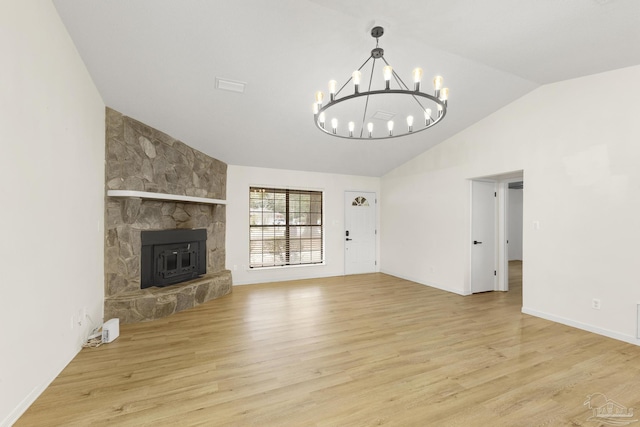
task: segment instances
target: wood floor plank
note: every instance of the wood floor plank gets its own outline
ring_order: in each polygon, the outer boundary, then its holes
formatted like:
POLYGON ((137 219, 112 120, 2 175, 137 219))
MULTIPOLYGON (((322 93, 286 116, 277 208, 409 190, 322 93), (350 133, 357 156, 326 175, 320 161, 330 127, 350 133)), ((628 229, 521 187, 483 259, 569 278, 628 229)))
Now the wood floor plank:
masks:
POLYGON ((148 323, 122 325, 119 339, 96 349, 83 349, 19 420, 15 426, 380 426, 532 426, 599 425, 587 419, 593 414, 583 403, 589 394, 600 393, 630 408, 640 408, 640 347, 522 314, 521 263, 513 261, 510 265, 510 291, 460 296, 383 274, 373 274, 305 280, 235 287, 232 294, 169 317, 148 323))

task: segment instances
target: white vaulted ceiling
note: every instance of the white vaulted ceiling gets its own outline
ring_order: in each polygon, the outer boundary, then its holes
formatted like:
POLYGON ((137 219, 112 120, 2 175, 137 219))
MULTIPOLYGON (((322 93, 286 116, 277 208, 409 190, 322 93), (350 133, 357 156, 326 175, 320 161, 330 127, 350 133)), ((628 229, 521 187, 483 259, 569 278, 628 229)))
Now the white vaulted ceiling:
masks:
MULTIPOLYGON (((382 175, 543 84, 640 64, 640 0, 271 0, 53 0, 106 105, 154 127, 228 164, 375 176, 382 175), (442 123, 427 131, 404 138, 375 141, 356 141, 330 137, 319 132, 313 124, 311 105, 315 90, 325 90, 329 79, 345 82, 352 71, 362 64, 376 43, 369 32, 374 23, 386 28, 380 43, 386 58, 408 82, 412 68, 422 66, 427 80, 440 73, 451 91, 447 116, 442 123), (215 77, 247 83, 243 94, 215 89, 215 77)), ((593 88, 595 106, 598 92, 608 88, 593 88)))

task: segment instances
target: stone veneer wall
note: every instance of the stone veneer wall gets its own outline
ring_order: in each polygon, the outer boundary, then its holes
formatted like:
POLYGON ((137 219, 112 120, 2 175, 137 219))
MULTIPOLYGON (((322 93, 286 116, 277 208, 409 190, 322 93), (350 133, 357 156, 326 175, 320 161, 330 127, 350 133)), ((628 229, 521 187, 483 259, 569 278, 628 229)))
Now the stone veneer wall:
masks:
MULTIPOLYGON (((105 320, 116 317, 124 324, 161 318, 231 292, 231 273, 225 269, 225 205, 188 203, 130 198, 106 197, 105 206, 105 320), (195 280, 165 287, 140 289, 140 272, 141 230, 175 229, 176 228, 205 228, 207 232, 207 274, 195 280)), ((221 199, 226 199, 226 164, 210 157, 159 131, 108 108, 106 112, 106 189, 131 190, 221 199)))

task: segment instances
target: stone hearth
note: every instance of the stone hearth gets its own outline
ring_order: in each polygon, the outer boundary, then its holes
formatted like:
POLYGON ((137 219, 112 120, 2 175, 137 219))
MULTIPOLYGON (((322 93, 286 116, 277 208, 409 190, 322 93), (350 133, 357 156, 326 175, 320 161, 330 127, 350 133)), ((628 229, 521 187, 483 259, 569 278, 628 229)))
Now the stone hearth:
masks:
MULTIPOLYGON (((105 203, 105 320, 116 317, 123 323, 146 321, 164 317, 230 293, 232 289, 231 272, 225 269, 225 234, 226 210, 224 204, 214 204, 132 198, 107 197, 105 203), (162 230, 176 228, 203 228, 207 230, 207 274, 193 280, 169 286, 140 289, 140 258, 141 246, 140 231, 145 230, 162 230)), ((210 157, 159 131, 107 108, 106 119, 106 189, 139 191, 225 200, 226 196, 226 164, 210 157)))
POLYGON ((226 295, 231 292, 231 278, 228 270, 216 273, 208 274, 197 279, 165 287, 154 287, 132 292, 127 292, 114 295, 105 300, 105 318, 119 318, 121 323, 132 323, 162 318, 170 315, 196 306, 210 300, 226 295), (107 306, 110 314, 107 317, 107 306))

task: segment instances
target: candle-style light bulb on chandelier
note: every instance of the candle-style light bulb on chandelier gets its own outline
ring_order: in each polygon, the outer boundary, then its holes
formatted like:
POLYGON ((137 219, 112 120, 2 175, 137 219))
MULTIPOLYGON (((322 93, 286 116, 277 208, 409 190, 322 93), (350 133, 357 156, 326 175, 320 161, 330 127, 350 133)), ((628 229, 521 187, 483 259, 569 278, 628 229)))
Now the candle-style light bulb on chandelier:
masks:
POLYGON ((443 88, 443 78, 437 75, 433 80, 434 93, 430 94, 421 91, 423 72, 422 68, 415 68, 412 73, 413 87, 409 88, 384 57, 384 50, 378 46, 378 40, 384 33, 383 27, 377 26, 371 30, 371 36, 376 39, 376 46, 367 59, 357 70, 353 72, 347 81, 339 88, 336 80, 329 80, 329 103, 323 104, 325 97, 322 91, 316 92, 313 106, 314 120, 316 127, 328 135, 350 139, 389 139, 413 134, 427 129, 439 123, 446 116, 449 93, 449 88, 443 88), (377 72, 383 75, 376 75, 376 63, 380 59, 385 65, 377 72), (350 91, 347 87, 351 81, 354 92, 347 94, 342 94, 350 91), (368 64, 372 67, 370 72, 363 72, 368 64), (399 116, 395 125, 393 118, 399 116), (368 82, 362 78, 369 76, 368 82))

